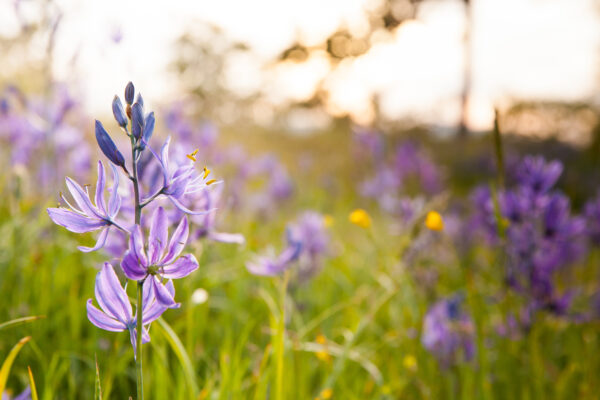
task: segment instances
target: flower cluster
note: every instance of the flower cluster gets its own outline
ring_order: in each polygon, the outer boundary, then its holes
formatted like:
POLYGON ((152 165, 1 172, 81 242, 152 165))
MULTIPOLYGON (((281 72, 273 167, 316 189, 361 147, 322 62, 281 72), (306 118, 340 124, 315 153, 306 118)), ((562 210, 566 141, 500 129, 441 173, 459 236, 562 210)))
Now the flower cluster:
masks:
POLYGON ((36 185, 31 189, 38 192, 53 188, 66 172, 75 173, 79 177, 85 176, 90 168, 90 147, 84 139, 79 123, 81 112, 76 103, 64 86, 54 85, 47 98, 28 96, 15 86, 8 86, 0 95, 0 143, 10 148, 10 156, 3 159, 6 163, 1 166, 6 169, 13 168, 35 174, 36 185))
POLYGON ((441 188, 441 173, 436 165, 425 152, 412 142, 405 142, 397 147, 391 160, 387 161, 377 145, 377 153, 380 160, 376 160, 376 171, 374 175, 361 183, 359 190, 364 197, 376 199, 382 210, 404 220, 407 206, 410 206, 411 198, 406 196, 416 193, 423 192, 427 194, 434 194, 439 192, 441 188))
POLYGON ((527 156, 516 169, 516 185, 498 193, 498 203, 500 219, 496 216, 494 201, 488 188, 478 188, 473 195, 477 211, 473 223, 484 231, 492 243, 499 243, 500 237, 499 232, 505 232, 505 248, 507 256, 506 279, 509 286, 529 300, 528 313, 543 309, 562 314, 566 312, 570 297, 569 293, 559 296, 553 282, 554 273, 572 264, 582 256, 585 250, 583 238, 585 231, 585 224, 582 218, 571 215, 569 198, 553 188, 562 172, 562 164, 557 161, 547 162, 541 157, 527 156))
MULTIPOLYGON (((195 166, 195 152, 182 159, 169 157, 170 138, 166 140, 159 152, 154 151, 149 142, 153 134, 155 121, 153 112, 145 113, 143 97, 139 93, 134 103, 135 91, 133 84, 129 83, 125 90, 125 108, 117 95, 113 100, 112 108, 115 119, 130 140, 131 146, 131 159, 125 156, 99 120, 95 124, 95 135, 99 148, 111 164, 113 185, 108 191, 110 196, 107 203, 105 198, 106 182, 104 164, 99 161, 94 200, 90 198, 88 188, 67 177, 66 184, 72 198, 72 203, 61 194, 63 206, 47 209, 49 216, 57 224, 77 233, 100 231, 94 247, 78 247, 83 252, 100 250, 109 241, 113 243, 109 252, 120 260, 120 267, 125 276, 138 284, 138 301, 135 313, 126 291, 127 285, 122 285, 113 265, 106 262, 96 277, 95 294, 98 309, 90 298, 87 304, 88 318, 97 327, 110 331, 128 331, 135 352, 138 344, 149 341, 148 325, 168 309, 178 307, 172 280, 187 276, 198 268, 198 263, 193 254, 181 254, 189 238, 188 215, 198 218, 206 218, 202 227, 209 234, 218 239, 220 234, 214 232, 213 201, 206 202, 199 210, 191 210, 188 205, 206 199, 211 199, 210 189, 216 181, 210 177, 208 167, 198 171, 195 166), (175 208, 170 212, 158 203, 162 199, 168 199, 175 208), (123 186, 120 177, 124 172, 129 180, 123 186), (169 236, 169 227, 173 225, 177 226, 169 236), (150 218, 146 218, 146 212, 152 211, 150 218)), ((244 239, 236 238, 237 243, 244 239)))

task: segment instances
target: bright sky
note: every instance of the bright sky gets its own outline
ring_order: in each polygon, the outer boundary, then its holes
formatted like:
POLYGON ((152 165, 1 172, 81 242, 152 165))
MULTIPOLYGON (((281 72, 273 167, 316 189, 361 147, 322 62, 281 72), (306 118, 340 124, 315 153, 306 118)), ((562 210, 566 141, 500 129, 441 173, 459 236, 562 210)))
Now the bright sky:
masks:
MULTIPOLYGON (((330 74, 332 66, 324 54, 315 53, 305 65, 286 63, 267 73, 262 66, 293 43, 298 34, 304 44, 317 44, 340 27, 346 27, 356 35, 366 32, 367 24, 365 10, 377 8, 379 0, 202 0, 192 1, 110 0, 94 1, 58 0, 64 14, 57 40, 54 71, 57 78, 81 85, 87 109, 94 114, 109 112, 112 95, 120 92, 129 79, 141 88, 147 103, 158 103, 175 96, 180 89, 167 67, 174 57, 172 42, 187 29, 196 30, 204 20, 220 27, 231 37, 247 43, 253 50, 252 55, 240 55, 226 67, 227 84, 243 93, 261 89, 274 104, 310 98, 315 85, 328 75, 325 85, 331 93, 327 109, 333 113, 350 112, 358 122, 368 122, 374 114, 367 101, 376 92, 384 115, 393 118, 407 117, 437 124, 455 124, 459 115, 459 95, 462 88, 462 37, 465 20, 462 0, 427 0, 418 9, 417 19, 402 24, 392 34, 379 34, 372 48, 366 55, 343 62, 330 74), (122 34, 122 41, 116 45, 111 38, 118 29, 122 34), (76 63, 70 64, 76 54, 76 63)), ((493 104, 501 105, 513 98, 529 99, 568 100, 590 99, 598 90, 600 58, 600 11, 596 0, 472 0, 474 25, 472 48, 473 52, 472 99, 470 109, 471 128, 487 128, 491 122, 493 104)), ((8 5, 0 2, 0 33, 9 33, 17 27, 8 5)))

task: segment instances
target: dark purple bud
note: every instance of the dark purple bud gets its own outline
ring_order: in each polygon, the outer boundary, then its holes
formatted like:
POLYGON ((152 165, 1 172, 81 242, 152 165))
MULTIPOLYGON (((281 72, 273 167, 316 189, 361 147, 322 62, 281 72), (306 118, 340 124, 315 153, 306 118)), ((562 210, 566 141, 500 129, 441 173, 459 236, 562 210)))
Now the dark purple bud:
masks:
POLYGON ((125 90, 125 100, 128 105, 130 105, 133 103, 135 90, 132 82, 129 82, 126 87, 125 90))
POLYGON ((127 124, 127 117, 125 114, 122 103, 118 96, 115 96, 112 103, 112 108, 113 114, 115 119, 121 127, 125 127, 127 124))
POLYGON ((125 161, 123 156, 117 148, 115 144, 99 120, 95 120, 95 133, 98 144, 101 150, 106 157, 114 164, 118 166, 125 167, 125 161))
POLYGON ((143 99, 140 92, 139 94, 138 92, 137 100, 136 98, 136 103, 139 103, 142 107, 142 108, 144 107, 144 103, 143 99))
POLYGON ((145 147, 145 143, 148 143, 153 133, 155 122, 154 112, 150 112, 146 118, 142 136, 143 140, 141 146, 142 149, 146 148, 145 147))
POLYGON ((131 115, 132 127, 132 134, 136 139, 140 138, 144 129, 144 124, 145 126, 143 107, 140 103, 136 102, 132 107, 131 115))

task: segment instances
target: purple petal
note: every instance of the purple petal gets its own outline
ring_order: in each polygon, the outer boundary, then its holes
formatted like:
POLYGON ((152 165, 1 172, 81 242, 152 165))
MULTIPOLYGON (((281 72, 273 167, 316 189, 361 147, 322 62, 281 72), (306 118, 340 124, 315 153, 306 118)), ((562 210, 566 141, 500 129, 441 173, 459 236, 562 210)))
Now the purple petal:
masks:
POLYGON ((228 243, 245 244, 245 237, 241 234, 224 233, 216 232, 210 232, 208 236, 211 239, 215 241, 224 243, 228 243))
POLYGON ((167 256, 162 260, 162 264, 168 264, 172 262, 181 252, 187 243, 189 232, 188 222, 187 217, 184 216, 177 227, 173 234, 169 243, 168 252, 167 256))
POLYGON ((70 210, 59 208, 48 208, 47 211, 50 217, 55 224, 62 226, 72 232, 79 233, 83 233, 93 231, 99 229, 108 223, 105 221, 87 217, 70 210))
POLYGON ((138 281, 142 279, 147 276, 147 271, 145 267, 140 264, 134 254, 129 250, 122 259, 121 266, 127 278, 138 281))
POLYGON ((157 277, 153 277, 152 280, 154 294, 158 303, 168 308, 170 308, 176 305, 173 296, 165 286, 161 283, 157 277))
POLYGON ((142 233, 140 225, 135 225, 130 236, 130 251, 136 259, 139 264, 145 267, 149 266, 148 261, 144 247, 144 242, 142 233))
POLYGON ((148 256, 150 264, 156 264, 159 260, 163 252, 167 245, 168 239, 168 220, 165 212, 162 207, 158 207, 152 215, 152 219, 149 236, 148 251, 148 256))
POLYGON ((69 190, 75 201, 84 213, 91 217, 95 216, 98 218, 103 218, 103 215, 101 215, 93 204, 92 204, 88 194, 78 183, 71 179, 72 178, 66 177, 66 184, 69 190))
POLYGON ((89 299, 87 303, 87 311, 88 319, 96 326, 100 328, 108 331, 117 332, 123 331, 127 328, 125 324, 117 320, 110 317, 106 314, 95 307, 92 303, 92 299, 89 299))
MULTIPOLYGON (((135 328, 131 328, 129 329, 130 335, 130 339, 133 349, 134 354, 134 358, 135 360, 137 354, 136 347, 137 349, 136 342, 136 330, 135 328)), ((142 344, 144 344, 150 342, 150 337, 147 331, 143 326, 142 329, 142 344)))
POLYGON ((96 279, 95 292, 98 303, 104 312, 127 325, 132 318, 132 308, 127 295, 120 283, 113 268, 109 263, 105 263, 102 269, 98 274, 96 279))
POLYGON ((212 209, 203 211, 193 211, 187 208, 176 199, 175 197, 171 196, 167 196, 172 203, 181 211, 187 214, 194 215, 204 215, 214 211, 216 209, 212 209))
POLYGON ((119 173, 117 168, 111 163, 111 167, 113 172, 113 182, 112 191, 111 195, 109 199, 108 210, 108 214, 110 218, 114 218, 120 208, 121 204, 121 198, 118 193, 119 181, 119 173))
POLYGON ((188 275, 194 271, 198 268, 198 263, 195 257, 191 254, 188 254, 179 258, 175 262, 170 265, 165 266, 161 268, 161 274, 164 278, 171 279, 177 279, 182 278, 188 275))
MULTIPOLYGON (((144 304, 143 313, 143 320, 144 326, 152 322, 158 318, 169 308, 179 308, 181 303, 176 303, 168 307, 155 300, 152 282, 151 280, 146 280, 151 284, 147 285, 150 290, 149 291, 152 295, 147 307, 145 302, 144 304)), ((175 294, 173 283, 170 279, 165 285, 172 298, 175 294)), ((144 286, 144 290, 146 290, 146 284, 144 286)))
POLYGON ((97 241, 94 247, 91 247, 79 246, 78 249, 83 252, 91 252, 96 251, 105 246, 110 227, 108 225, 107 227, 103 229, 98 237, 97 241))
POLYGON ((96 188, 95 197, 96 206, 98 207, 102 214, 106 215, 106 206, 104 197, 105 181, 105 171, 102 162, 98 160, 98 179, 96 188))

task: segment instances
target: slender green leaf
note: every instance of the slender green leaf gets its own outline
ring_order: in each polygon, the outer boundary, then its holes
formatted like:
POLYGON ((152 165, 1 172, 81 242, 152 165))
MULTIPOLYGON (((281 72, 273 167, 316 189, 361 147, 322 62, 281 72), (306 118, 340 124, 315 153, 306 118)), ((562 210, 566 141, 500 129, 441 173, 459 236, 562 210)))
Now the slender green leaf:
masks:
POLYGON ((4 361, 0 370, 0 394, 4 392, 5 386, 13 363, 16 357, 22 348, 32 337, 28 336, 21 339, 12 349, 4 361))
POLYGON ((199 391, 199 389, 195 379, 194 369, 191 361, 180 339, 167 322, 160 318, 157 321, 159 330, 164 336, 182 365, 183 371, 189 388, 191 392, 192 398, 197 398, 199 391))
POLYGON ((34 400, 38 400, 38 397, 36 385, 34 379, 30 366, 28 366, 28 371, 29 381, 31 393, 31 399, 34 400))

